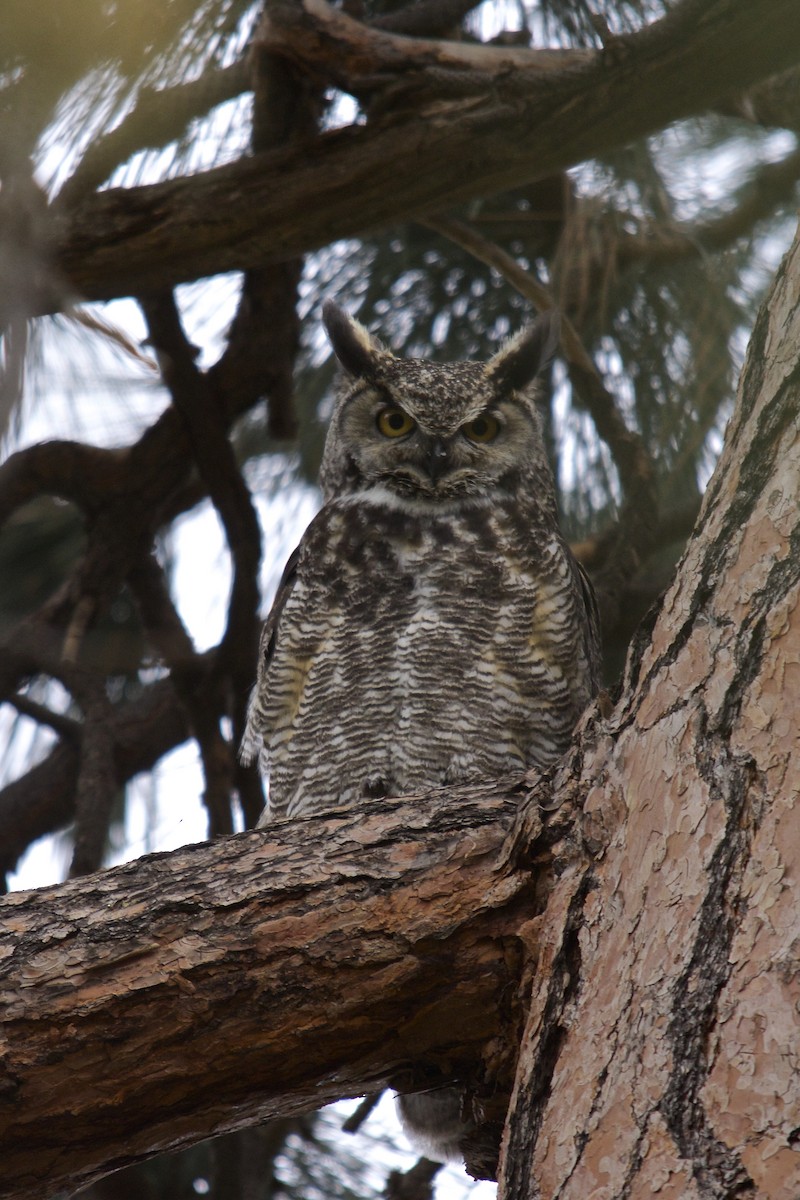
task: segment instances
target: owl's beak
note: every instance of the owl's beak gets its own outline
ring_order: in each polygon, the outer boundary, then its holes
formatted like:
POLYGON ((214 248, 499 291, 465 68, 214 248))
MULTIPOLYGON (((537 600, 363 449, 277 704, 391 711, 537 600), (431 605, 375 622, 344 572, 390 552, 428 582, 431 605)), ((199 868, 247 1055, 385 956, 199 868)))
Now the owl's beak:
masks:
POLYGON ((428 459, 428 471, 431 479, 435 484, 446 471, 449 465, 449 455, 446 443, 442 437, 437 436, 432 439, 430 447, 428 459))

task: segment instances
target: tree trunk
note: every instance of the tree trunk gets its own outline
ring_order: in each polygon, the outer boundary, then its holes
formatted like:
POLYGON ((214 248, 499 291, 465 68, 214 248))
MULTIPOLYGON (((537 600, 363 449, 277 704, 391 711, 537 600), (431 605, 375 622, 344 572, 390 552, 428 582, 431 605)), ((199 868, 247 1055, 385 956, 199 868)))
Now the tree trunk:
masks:
POLYGON ((800 368, 800 240, 794 241, 756 325, 723 455, 707 492, 697 527, 642 654, 630 656, 624 693, 609 720, 596 724, 575 786, 586 785, 585 821, 611 836, 600 860, 554 895, 543 925, 548 935, 537 968, 504 1148, 501 1194, 507 1200, 537 1197, 764 1197, 795 1200, 800 1192, 800 913, 800 835, 794 806, 800 793, 800 368))
MULTIPOLYGON (((502 1110, 520 1049, 501 1161, 501 1197, 764 1197, 794 1200, 800 1190, 800 998, 797 901, 800 837, 791 816, 800 787, 800 430, 800 243, 795 242, 757 324, 724 452, 678 575, 652 627, 637 639, 616 708, 587 714, 570 753, 551 776, 525 786, 436 793, 425 799, 382 802, 195 847, 1 902, 0 980, 5 1070, 0 1088, 2 1195, 42 1198, 169 1147, 393 1082, 404 1088, 458 1078, 491 1128, 502 1110)), ((468 1144, 468 1165, 482 1167, 487 1149, 468 1144)))

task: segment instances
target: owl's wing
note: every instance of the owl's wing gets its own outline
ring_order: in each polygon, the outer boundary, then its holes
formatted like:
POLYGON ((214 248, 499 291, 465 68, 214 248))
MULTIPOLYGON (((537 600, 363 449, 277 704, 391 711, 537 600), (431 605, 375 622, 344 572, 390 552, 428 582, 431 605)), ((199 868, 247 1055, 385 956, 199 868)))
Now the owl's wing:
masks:
POLYGON ((291 554, 284 568, 273 603, 263 628, 260 643, 261 664, 259 672, 261 678, 266 673, 274 653, 277 637, 280 618, 297 580, 297 571, 301 550, 301 543, 291 554))
POLYGON ((264 624, 260 638, 258 676, 250 698, 246 726, 239 753, 241 762, 247 767, 258 758, 263 742, 263 719, 259 702, 264 695, 264 684, 274 652, 278 634, 280 618, 295 585, 302 543, 291 554, 284 568, 272 606, 264 624))
POLYGON ((586 650, 592 676, 592 691, 596 692, 600 685, 601 645, 601 634, 600 615, 594 587, 587 573, 581 563, 574 559, 586 616, 586 636, 585 640, 586 650))

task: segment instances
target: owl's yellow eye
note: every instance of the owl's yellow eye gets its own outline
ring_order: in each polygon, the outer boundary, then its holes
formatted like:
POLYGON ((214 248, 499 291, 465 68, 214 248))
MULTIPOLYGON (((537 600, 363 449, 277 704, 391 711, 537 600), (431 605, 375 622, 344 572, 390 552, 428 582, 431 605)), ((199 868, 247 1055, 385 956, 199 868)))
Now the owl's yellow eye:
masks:
POLYGON ((381 434, 390 438, 398 438, 404 436, 414 430, 416 423, 403 409, 397 406, 384 408, 377 416, 377 427, 381 434))
POLYGON ((499 420, 489 414, 484 413, 462 426, 460 431, 473 443, 487 443, 493 441, 498 435, 500 428, 499 420))

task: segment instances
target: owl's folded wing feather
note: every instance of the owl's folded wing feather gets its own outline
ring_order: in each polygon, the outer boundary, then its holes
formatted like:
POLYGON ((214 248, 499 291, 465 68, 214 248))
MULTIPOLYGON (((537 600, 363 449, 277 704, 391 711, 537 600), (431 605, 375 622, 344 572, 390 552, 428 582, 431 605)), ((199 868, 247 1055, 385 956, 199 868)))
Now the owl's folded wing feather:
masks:
POLYGON ((246 766, 251 765, 258 758, 263 745, 264 724, 259 699, 264 696, 264 683, 275 649, 281 616, 295 585, 302 543, 291 554, 284 568, 273 603, 262 630, 259 651, 258 678, 251 695, 246 726, 239 752, 241 762, 246 766))
POLYGON ((590 676, 592 694, 596 693, 600 686, 601 660, 601 628, 599 608, 594 587, 586 571, 580 562, 574 560, 586 615, 585 632, 585 644, 590 676))

